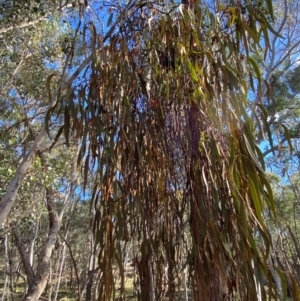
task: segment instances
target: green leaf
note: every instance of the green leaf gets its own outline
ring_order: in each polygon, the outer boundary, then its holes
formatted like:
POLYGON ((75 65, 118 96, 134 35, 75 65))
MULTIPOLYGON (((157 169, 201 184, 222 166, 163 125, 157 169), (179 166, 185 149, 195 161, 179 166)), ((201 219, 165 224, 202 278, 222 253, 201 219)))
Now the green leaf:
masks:
POLYGON ((292 282, 293 292, 293 296, 295 301, 300 301, 300 297, 299 286, 294 277, 292 275, 290 278, 292 282))
POLYGON ((251 65, 252 66, 257 78, 259 87, 259 90, 261 90, 261 76, 259 68, 257 64, 254 59, 253 59, 250 57, 248 57, 248 61, 251 65))
POLYGON ((260 170, 260 172, 264 173, 264 170, 262 169, 256 156, 253 149, 252 149, 247 137, 245 134, 243 134, 245 145, 247 149, 248 153, 253 161, 254 164, 255 162, 255 166, 260 170))
POLYGON ((293 147, 290 135, 290 130, 282 123, 278 123, 283 127, 285 135, 287 139, 287 143, 288 142, 291 154, 293 153, 293 147))
POLYGON ((261 198, 260 197, 258 193, 259 190, 260 192, 260 188, 256 185, 255 185, 253 180, 250 176, 249 181, 250 188, 251 194, 251 199, 254 205, 256 214, 255 215, 261 225, 263 225, 262 214, 261 198))
POLYGON ((246 22, 242 20, 241 23, 242 25, 246 30, 247 31, 254 41, 254 42, 258 44, 260 39, 259 36, 258 37, 246 22))
POLYGON ((52 105, 51 87, 51 80, 54 76, 57 73, 51 73, 53 74, 49 75, 46 81, 46 89, 48 96, 50 105, 52 105))
POLYGON ((107 27, 109 27, 111 25, 113 18, 113 13, 111 13, 108 19, 107 23, 107 27))
POLYGON ((63 131, 64 127, 65 126, 61 126, 54 139, 54 140, 49 149, 49 153, 53 147, 54 146, 61 135, 63 131))
POLYGON ((254 104, 258 107, 259 107, 263 114, 265 119, 269 118, 268 117, 268 113, 265 106, 260 103, 258 103, 254 104))
POLYGON ((273 9, 272 0, 266 0, 267 5, 268 9, 268 11, 273 22, 274 22, 274 16, 273 9))
MULTIPOLYGON (((277 32, 271 25, 268 21, 266 17, 263 15, 262 14, 258 16, 258 15, 255 14, 256 17, 259 22, 260 20, 262 28, 266 28, 262 25, 266 25, 269 30, 276 36, 281 38, 284 39, 284 37, 277 32)), ((272 0, 267 0, 270 1, 272 0)))
POLYGON ((273 191, 268 180, 265 175, 262 175, 260 178, 262 183, 267 191, 266 202, 268 206, 272 212, 273 215, 276 220, 277 216, 276 212, 274 199, 273 195, 273 191))

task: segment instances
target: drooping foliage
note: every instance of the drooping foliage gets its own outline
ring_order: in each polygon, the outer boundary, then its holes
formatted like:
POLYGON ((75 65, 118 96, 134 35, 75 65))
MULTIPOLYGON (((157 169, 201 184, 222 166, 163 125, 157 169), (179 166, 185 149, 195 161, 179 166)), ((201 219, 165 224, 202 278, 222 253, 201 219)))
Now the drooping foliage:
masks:
MULTIPOLYGON (((194 300, 258 300, 260 291, 264 300, 269 292, 275 294, 267 263, 270 238, 263 219, 263 211, 267 208, 275 212, 271 189, 265 174, 262 156, 255 144, 253 122, 247 114, 248 81, 254 89, 261 89, 261 80, 259 70, 251 55, 259 46, 268 51, 268 31, 273 29, 270 24, 272 18, 271 1, 261 2, 250 1, 219 5, 195 1, 186 1, 180 4, 164 1, 154 2, 130 1, 123 5, 112 5, 107 20, 107 33, 103 35, 91 24, 88 43, 91 50, 90 62, 79 75, 87 81, 76 81, 51 109, 48 115, 64 112, 65 124, 57 135, 65 134, 66 139, 74 130, 82 142, 78 162, 84 162, 83 174, 87 185, 89 170, 97 171, 92 198, 96 242, 100 249, 98 263, 102 271, 99 292, 99 300, 110 300, 115 294, 114 268, 118 269, 121 279, 121 298, 125 298, 124 289, 124 248, 134 242, 138 242, 134 258, 140 277, 141 301, 160 300, 165 295, 164 267, 167 267, 168 298, 175 299, 175 277, 188 268, 194 300), (263 285, 266 278, 269 284, 268 290, 263 285)), ((295 285, 294 299, 299 298, 295 285)))

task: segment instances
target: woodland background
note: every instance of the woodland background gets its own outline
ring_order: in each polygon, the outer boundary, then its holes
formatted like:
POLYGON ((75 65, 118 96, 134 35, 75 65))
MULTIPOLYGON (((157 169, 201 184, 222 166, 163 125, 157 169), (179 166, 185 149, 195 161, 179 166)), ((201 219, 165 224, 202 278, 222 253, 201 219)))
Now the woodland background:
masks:
POLYGON ((0 300, 140 300, 144 301, 175 300, 299 300, 300 268, 300 172, 300 80, 300 4, 298 0, 252 1, 136 1, 0 0, 0 300))

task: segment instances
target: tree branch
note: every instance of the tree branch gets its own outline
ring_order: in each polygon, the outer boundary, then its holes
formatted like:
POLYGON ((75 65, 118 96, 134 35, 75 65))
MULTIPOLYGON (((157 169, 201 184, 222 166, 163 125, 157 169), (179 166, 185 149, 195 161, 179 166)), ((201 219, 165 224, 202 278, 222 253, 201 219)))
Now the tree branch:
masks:
POLYGON ((263 155, 262 153, 263 157, 265 157, 269 154, 273 152, 278 150, 280 145, 281 145, 287 141, 287 139, 285 136, 277 145, 272 148, 269 149, 264 152, 263 151, 263 155))
MULTIPOLYGON (((49 274, 48 270, 53 250, 55 246, 60 225, 58 215, 55 209, 54 192, 51 186, 48 188, 46 188, 46 195, 47 207, 49 219, 49 226, 48 235, 38 255, 38 263, 36 269, 36 273, 33 286, 29 287, 28 292, 25 297, 24 301, 38 300, 40 296, 44 290, 47 283, 48 274, 49 274)), ((40 153, 41 162, 44 167, 46 164, 46 160, 44 155, 40 153)))
POLYGON ((16 201, 19 189, 25 176, 35 157, 42 143, 46 136, 46 131, 44 126, 36 138, 32 147, 23 159, 16 171, 12 179, 0 204, 0 225, 2 225, 7 217, 11 209, 14 205, 16 201))
POLYGON ((60 238, 65 242, 68 248, 70 253, 71 259, 72 260, 75 272, 77 284, 78 290, 78 301, 82 300, 81 299, 81 292, 79 276, 77 266, 76 261, 73 254, 71 247, 67 240, 60 234, 59 233, 60 238))
POLYGON ((18 230, 14 225, 12 228, 12 231, 15 238, 15 241, 21 257, 24 267, 27 278, 27 280, 28 286, 32 286, 34 281, 34 272, 30 263, 29 257, 26 251, 25 245, 24 244, 20 238, 20 234, 18 230))
POLYGON ((38 149, 38 152, 41 153, 48 151, 50 148, 51 146, 51 149, 61 146, 65 144, 66 144, 66 139, 64 138, 60 138, 53 146, 53 142, 49 141, 50 142, 46 142, 40 145, 38 149))

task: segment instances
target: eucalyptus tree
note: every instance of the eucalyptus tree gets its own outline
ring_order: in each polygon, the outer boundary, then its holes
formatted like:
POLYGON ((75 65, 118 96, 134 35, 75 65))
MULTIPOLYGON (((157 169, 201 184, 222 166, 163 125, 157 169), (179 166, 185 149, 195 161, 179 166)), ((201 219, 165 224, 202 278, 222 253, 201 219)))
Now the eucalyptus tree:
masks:
MULTIPOLYGON (((98 291, 100 300, 109 300, 116 295, 114 272, 118 269, 121 280, 120 298, 125 300, 124 283, 124 255, 122 247, 137 239, 135 259, 140 279, 140 299, 150 301, 163 298, 166 285, 170 301, 175 299, 175 276, 188 266, 191 287, 194 300, 228 300, 235 298, 242 300, 266 299, 268 294, 277 298, 267 261, 271 239, 263 218, 264 209, 275 211, 271 188, 265 174, 262 155, 256 144, 253 120, 248 115, 248 82, 257 76, 258 84, 252 87, 260 99, 262 82, 258 66, 254 57, 261 41, 267 57, 269 48, 269 30, 276 34, 271 25, 273 17, 271 1, 254 2, 250 1, 222 4, 209 2, 187 1, 177 4, 164 1, 154 2, 130 1, 125 3, 112 2, 108 14, 106 31, 91 25, 89 44, 92 54, 80 67, 86 80, 69 86, 66 101, 56 103, 57 107, 66 110, 64 130, 66 139, 74 130, 82 140, 78 161, 84 163, 83 176, 87 184, 89 170, 98 170, 92 196, 94 211, 94 227, 96 242, 100 249, 99 256, 100 278, 98 291), (263 286, 264 279, 268 280, 269 290, 263 286)), ((300 299, 296 283, 292 294, 295 300, 300 299)))
MULTIPOLYGON (((22 264, 24 273, 26 276, 26 287, 23 293, 24 300, 38 300, 48 282, 49 272, 49 267, 55 251, 59 246, 59 234, 61 227, 65 224, 64 217, 65 210, 71 215, 76 202, 73 190, 75 178, 74 177, 75 161, 66 163, 66 156, 70 157, 73 154, 71 148, 67 153, 65 149, 56 150, 49 156, 44 154, 40 155, 41 160, 35 160, 35 166, 31 167, 30 171, 27 175, 19 192, 19 198, 23 199, 14 209, 9 218, 10 227, 5 227, 2 231, 11 232, 13 237, 13 241, 19 252, 19 257, 22 264)), ((69 229, 66 225, 64 237, 69 229)), ((49 282, 50 286, 54 283, 49 282)))
POLYGON ((296 127, 296 121, 299 107, 297 95, 299 91, 297 91, 297 85, 295 80, 299 71, 299 61, 300 41, 299 37, 300 27, 298 18, 299 12, 299 1, 295 0, 280 0, 278 1, 273 1, 275 18, 273 26, 276 32, 270 32, 270 39, 268 43, 270 50, 263 61, 263 51, 261 50, 259 56, 254 56, 257 60, 261 70, 263 80, 262 87, 262 98, 255 95, 251 100, 252 108, 252 115, 256 122, 257 134, 257 144, 259 145, 262 141, 266 140, 266 136, 271 136, 264 128, 264 122, 260 121, 260 117, 263 113, 267 118, 267 122, 271 130, 274 141, 269 144, 269 150, 264 153, 264 157, 274 151, 280 151, 282 146, 288 146, 288 142, 292 142, 287 137, 297 138, 296 127), (256 106, 260 106, 260 102, 267 109, 263 111, 256 106))
MULTIPOLYGON (((51 98, 53 93, 59 97, 69 71, 68 67, 75 54, 74 30, 67 22, 63 23, 62 14, 53 10, 52 6, 47 7, 47 3, 41 8, 35 10, 30 3, 29 8, 34 10, 34 15, 31 10, 27 12, 27 5, 19 11, 37 19, 38 23, 15 23, 1 32, 1 60, 2 66, 0 74, 0 89, 1 105, 3 109, 11 113, 2 124, 2 131, 19 129, 19 133, 15 138, 14 148, 18 151, 19 159, 13 174, 8 184, 0 204, 0 224, 3 224, 10 210, 16 202, 18 193, 23 180, 38 153, 48 151, 55 139, 48 137, 44 121, 47 110, 53 107, 55 103, 51 98), (53 12, 51 16, 45 17, 45 11, 49 14, 53 12), (43 14, 41 18, 37 18, 39 14, 43 14), (50 90, 56 90, 55 94, 50 90)), ((61 119, 58 115, 56 122, 51 124, 51 128, 59 128, 61 119)), ((6 24, 10 15, 3 15, 1 21, 2 25, 6 24)), ((9 7, 11 14, 18 14, 18 7, 9 7)), ((57 146, 64 144, 65 140, 61 139, 57 146)))
POLYGON ((274 72, 272 78, 272 96, 269 103, 266 105, 266 109, 269 114, 273 116, 269 118, 274 140, 276 143, 272 149, 268 144, 263 153, 264 156, 270 156, 275 151, 279 156, 283 155, 284 161, 296 154, 297 157, 299 149, 299 130, 300 126, 299 121, 299 105, 300 107, 299 99, 300 93, 298 79, 300 69, 299 65, 296 64, 287 70, 274 72), (288 137, 292 138, 289 141, 288 137))
MULTIPOLYGON (((0 167, 4 169, 0 179, 4 183, 0 205, 0 221, 2 233, 12 233, 25 271, 27 287, 24 291, 24 300, 38 300, 44 290, 48 280, 50 263, 55 246, 58 240, 64 209, 69 201, 70 187, 74 187, 74 178, 66 176, 65 172, 68 168, 60 169, 60 174, 53 172, 59 168, 53 162, 62 160, 67 153, 74 158, 74 151, 65 152, 61 149, 56 150, 66 143, 66 139, 57 139, 50 137, 62 124, 61 112, 57 112, 56 118, 52 118, 46 131, 45 118, 48 109, 53 107, 52 90, 56 90, 56 97, 63 89, 64 80, 68 75, 68 66, 70 59, 74 57, 73 49, 76 42, 69 38, 71 45, 67 50, 62 43, 74 30, 62 21, 61 17, 53 3, 24 1, 23 6, 16 2, 8 3, 1 12, 1 25, 7 25, 0 30, 1 54, 0 89, 0 104, 5 113, 1 117, 1 157, 5 163, 0 167), (57 186, 60 176, 63 182, 57 186), (51 155, 44 153, 52 149, 51 155), (63 202, 61 194, 66 195, 63 202), (37 167, 40 173, 34 173, 37 167), (51 163, 52 155, 55 158, 51 163), (52 167, 52 171, 47 170, 52 167)), ((68 157, 70 167, 73 175, 76 168, 68 157)), ((71 145, 74 141, 70 138, 67 142, 71 145)))
MULTIPOLYGON (((251 99, 252 113, 256 126, 256 143, 262 148, 267 168, 276 173, 283 179, 280 185, 287 191, 286 185, 293 187, 292 183, 288 183, 291 176, 296 172, 298 164, 299 136, 299 92, 297 75, 299 74, 299 53, 300 47, 298 14, 299 10, 299 2, 291 0, 274 1, 274 13, 275 17, 274 28, 279 35, 274 33, 270 33, 270 40, 269 44, 271 51, 265 56, 265 60, 262 59, 263 55, 256 56, 264 79, 263 87, 262 98, 255 96, 251 99), (267 136, 272 138, 266 143, 267 136), (264 115, 263 122, 259 119, 264 115), (264 126, 266 121, 267 127, 264 126)), ((275 258, 273 254, 281 254, 288 253, 290 249, 291 239, 289 243, 284 245, 287 249, 283 249, 283 244, 273 244, 272 257, 269 259, 270 265, 276 267, 273 270, 273 277, 278 278, 277 285, 282 286, 286 283, 280 279, 279 275, 275 270, 277 267, 282 268, 281 260, 270 260, 275 258)), ((280 211, 283 204, 283 199, 286 202, 284 206, 289 207, 289 201, 285 198, 280 197, 276 205, 280 211)), ((278 219, 277 230, 281 233, 286 230, 278 219)), ((271 231, 274 241, 278 242, 278 237, 275 231, 271 231)), ((268 221, 268 226, 273 227, 273 223, 268 221)), ((292 286, 291 282, 288 282, 290 288, 292 286)))

